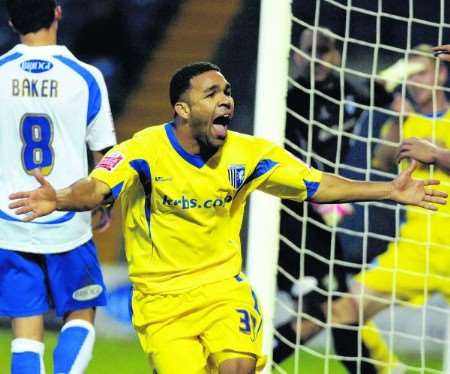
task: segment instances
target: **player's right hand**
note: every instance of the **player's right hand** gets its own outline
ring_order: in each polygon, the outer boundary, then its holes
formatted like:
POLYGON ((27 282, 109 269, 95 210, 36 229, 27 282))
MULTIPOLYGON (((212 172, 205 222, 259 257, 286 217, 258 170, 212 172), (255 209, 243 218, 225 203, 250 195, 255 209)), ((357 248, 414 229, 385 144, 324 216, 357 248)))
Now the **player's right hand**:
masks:
POLYGON ((57 199, 56 192, 52 185, 44 178, 38 169, 34 169, 31 173, 41 185, 39 188, 32 191, 24 192, 16 192, 9 195, 9 199, 14 201, 9 206, 10 209, 15 209, 15 214, 20 215, 27 214, 23 220, 23 221, 28 222, 33 220, 38 217, 44 216, 49 214, 56 210, 56 205, 57 199))
POLYGON ((389 199, 405 205, 417 206, 429 210, 435 211, 438 209, 436 205, 446 205, 448 196, 445 192, 431 188, 430 187, 439 185, 441 181, 434 179, 429 179, 421 180, 412 178, 412 174, 417 167, 417 161, 413 159, 407 169, 402 172, 398 177, 391 181, 392 189, 389 199))
POLYGON ((440 60, 450 62, 450 44, 446 44, 448 45, 442 45, 432 48, 434 56, 440 59, 440 60))

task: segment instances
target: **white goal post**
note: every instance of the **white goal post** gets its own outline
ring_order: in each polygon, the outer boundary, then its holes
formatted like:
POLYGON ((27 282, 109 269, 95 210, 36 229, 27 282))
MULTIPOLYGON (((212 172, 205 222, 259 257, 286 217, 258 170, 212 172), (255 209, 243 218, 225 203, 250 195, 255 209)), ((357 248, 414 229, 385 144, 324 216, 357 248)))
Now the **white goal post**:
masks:
MULTIPOLYGON (((278 144, 282 145, 284 141, 284 127, 286 115, 285 106, 285 99, 288 85, 286 78, 288 73, 291 26, 290 22, 291 12, 291 0, 276 1, 272 0, 261 0, 257 72, 254 135, 269 139, 278 144)), ((280 200, 266 194, 257 191, 251 196, 249 211, 247 258, 247 274, 259 298, 264 314, 264 351, 271 359, 274 308, 275 304, 277 258, 278 258, 278 228, 279 222, 280 200)), ((266 366, 265 372, 270 372, 270 365, 266 366)))

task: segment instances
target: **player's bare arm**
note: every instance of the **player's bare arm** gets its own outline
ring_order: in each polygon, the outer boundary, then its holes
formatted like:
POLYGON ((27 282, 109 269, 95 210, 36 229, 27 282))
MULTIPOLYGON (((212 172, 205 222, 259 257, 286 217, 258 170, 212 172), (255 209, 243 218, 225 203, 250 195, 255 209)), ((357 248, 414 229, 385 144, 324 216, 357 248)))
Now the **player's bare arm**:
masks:
POLYGON ((318 190, 312 199, 312 201, 322 203, 380 200, 392 200, 402 204, 418 206, 430 210, 437 210, 436 204, 445 206, 446 202, 447 194, 438 190, 428 188, 431 186, 438 185, 439 181, 434 179, 418 180, 412 178, 412 174, 417 166, 417 161, 412 161, 409 167, 396 178, 389 182, 366 182, 349 180, 332 174, 324 173, 318 190))
POLYGON ((56 210, 63 211, 71 210, 72 211, 85 211, 93 209, 103 203, 111 195, 111 190, 105 183, 89 177, 81 179, 69 187, 56 191, 50 183, 36 170, 32 173, 41 186, 33 191, 12 193, 9 197, 13 202, 8 206, 12 209, 16 209, 15 213, 19 215, 27 214, 23 221, 31 221, 38 217, 48 215, 56 210))
POLYGON ((413 159, 426 164, 433 164, 449 173, 450 171, 450 150, 439 146, 427 140, 413 137, 412 138, 406 139, 401 143, 397 156, 397 163, 405 159, 413 159))

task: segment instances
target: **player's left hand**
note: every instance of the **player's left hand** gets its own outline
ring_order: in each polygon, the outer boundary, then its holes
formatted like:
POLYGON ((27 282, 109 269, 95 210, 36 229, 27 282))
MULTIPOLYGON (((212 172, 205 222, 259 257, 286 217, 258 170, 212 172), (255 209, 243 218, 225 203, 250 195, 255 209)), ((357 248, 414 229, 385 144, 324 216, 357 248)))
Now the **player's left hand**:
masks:
POLYGON ((408 168, 392 181, 392 190, 390 199, 402 204, 414 205, 425 209, 435 211, 438 209, 434 204, 445 205, 447 202, 447 193, 426 187, 440 184, 440 181, 433 179, 420 180, 412 178, 412 174, 417 166, 417 161, 412 160, 408 168))
POLYGON ((99 232, 103 232, 107 230, 110 226, 112 221, 112 206, 100 206, 95 209, 94 209, 92 213, 94 215, 92 216, 99 215, 98 219, 95 224, 94 223, 93 229, 99 232))

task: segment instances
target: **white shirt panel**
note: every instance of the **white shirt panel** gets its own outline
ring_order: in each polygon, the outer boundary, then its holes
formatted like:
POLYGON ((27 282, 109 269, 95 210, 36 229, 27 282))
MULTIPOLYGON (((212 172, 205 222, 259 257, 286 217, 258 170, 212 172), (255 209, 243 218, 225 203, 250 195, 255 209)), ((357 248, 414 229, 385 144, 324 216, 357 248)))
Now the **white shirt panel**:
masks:
POLYGON ((8 196, 12 192, 32 190, 38 187, 38 182, 26 172, 38 166, 47 166, 41 170, 49 174, 45 177, 56 188, 66 187, 88 174, 86 141, 96 151, 116 144, 106 87, 101 73, 95 68, 76 59, 65 46, 30 47, 23 45, 18 45, 0 58, 0 100, 2 108, 0 112, 0 183, 2 190, 0 197, 0 248, 35 253, 56 253, 70 250, 84 243, 92 237, 91 226, 91 213, 55 212, 46 217, 42 217, 30 223, 25 223, 8 208, 9 203, 8 196))

